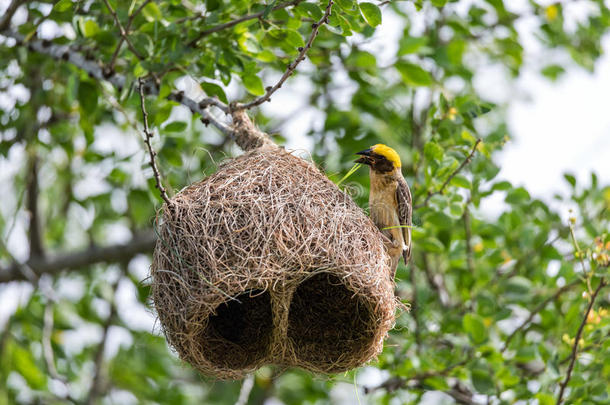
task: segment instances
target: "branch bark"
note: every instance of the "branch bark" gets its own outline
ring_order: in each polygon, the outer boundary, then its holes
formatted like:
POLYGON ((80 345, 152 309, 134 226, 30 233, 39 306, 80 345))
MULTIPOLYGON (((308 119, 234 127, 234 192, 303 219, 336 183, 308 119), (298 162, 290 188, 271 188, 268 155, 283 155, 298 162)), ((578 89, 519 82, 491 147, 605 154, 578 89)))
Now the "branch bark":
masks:
POLYGON ((4 15, 0 21, 0 31, 2 31, 9 27, 11 22, 12 18, 19 7, 27 1, 25 0, 13 0, 8 6, 4 13, 4 15))
POLYGON ((469 154, 466 158, 451 174, 444 182, 441 186, 439 190, 432 192, 428 192, 428 193, 425 199, 422 203, 418 204, 413 207, 414 209, 418 209, 423 207, 427 205, 432 196, 443 193, 445 188, 447 187, 449 183, 472 159, 476 151, 478 146, 481 143, 482 139, 477 139, 469 154))
MULTIPOLYGON (((104 247, 94 246, 88 248, 77 252, 59 254, 55 256, 50 256, 42 258, 38 257, 31 258, 25 265, 32 269, 36 276, 47 274, 53 276, 65 270, 74 270, 99 263, 108 263, 125 261, 140 253, 150 253, 154 248, 156 237, 152 230, 135 236, 127 244, 118 244, 104 247)), ((4 283, 12 281, 29 281, 20 269, 24 265, 15 263, 7 267, 0 269, 0 283, 4 283)))
MULTIPOLYGON (((244 16, 228 22, 221 24, 200 32, 195 39, 191 40, 188 44, 188 46, 192 47, 196 45, 198 41, 204 37, 213 33, 218 32, 225 29, 230 28, 242 22, 254 19, 258 19, 263 17, 266 11, 261 12, 252 14, 244 16)), ((275 6, 270 10, 274 11, 292 6, 296 6, 304 0, 294 0, 275 6)))
POLYGON ((535 316, 537 314, 545 308, 551 301, 555 300, 562 294, 581 281, 577 279, 569 283, 558 289, 555 293, 548 297, 532 310, 529 315, 527 319, 514 330, 507 338, 504 343, 503 348, 499 351, 503 352, 506 351, 511 341, 516 335, 518 333, 526 327, 528 326, 535 316))
MULTIPOLYGON (((69 45, 57 45, 47 40, 34 39, 26 41, 24 36, 12 30, 5 30, 0 32, 4 36, 12 38, 16 40, 18 44, 26 46, 31 50, 51 57, 56 60, 68 62, 80 69, 86 72, 92 77, 102 81, 107 81, 120 91, 126 86, 127 82, 126 77, 120 74, 104 69, 102 64, 97 61, 86 58, 83 54, 73 47, 69 45)), ((227 113, 228 107, 216 99, 212 102, 204 100, 198 101, 188 97, 183 92, 175 91, 166 96, 170 100, 175 101, 189 108, 192 112, 200 115, 205 124, 209 123, 228 136, 232 135, 232 128, 218 120, 207 108, 212 104, 227 113)), ((145 95, 158 95, 159 89, 155 83, 148 81, 144 86, 145 95)))
POLYGON ((299 54, 296 59, 287 66, 287 69, 278 82, 273 87, 268 87, 266 93, 262 96, 246 104, 239 104, 234 108, 238 110, 243 109, 249 109, 270 100, 272 94, 276 92, 283 84, 294 72, 299 63, 303 61, 307 52, 311 47, 318 33, 319 29, 323 24, 328 23, 328 19, 331 14, 333 4, 333 0, 329 0, 324 14, 319 21, 312 24, 312 31, 304 47, 299 48, 299 54))
POLYGON ((30 157, 27 187, 27 195, 26 199, 27 205, 27 209, 30 215, 29 228, 30 257, 40 257, 44 256, 44 251, 41 232, 41 228, 38 204, 39 187, 38 180, 38 157, 34 154, 30 157))
POLYGON ((159 191, 161 197, 169 208, 171 206, 171 202, 161 180, 161 176, 156 163, 156 152, 152 149, 151 140, 153 136, 149 128, 148 121, 148 114, 145 105, 145 100, 142 83, 142 78, 138 79, 141 108, 143 119, 144 131, 144 140, 148 150, 150 162, 149 163, 152 169, 156 184, 156 187, 159 191))
POLYGON ((581 338, 584 327, 586 325, 589 314, 600 291, 606 284, 605 278, 602 278, 598 286, 595 290, 591 297, 590 301, 581 323, 577 332, 573 346, 569 364, 565 379, 560 385, 560 391, 557 400, 556 405, 561 405, 563 398, 565 390, 571 378, 572 373, 576 359, 578 351, 579 342, 581 338))

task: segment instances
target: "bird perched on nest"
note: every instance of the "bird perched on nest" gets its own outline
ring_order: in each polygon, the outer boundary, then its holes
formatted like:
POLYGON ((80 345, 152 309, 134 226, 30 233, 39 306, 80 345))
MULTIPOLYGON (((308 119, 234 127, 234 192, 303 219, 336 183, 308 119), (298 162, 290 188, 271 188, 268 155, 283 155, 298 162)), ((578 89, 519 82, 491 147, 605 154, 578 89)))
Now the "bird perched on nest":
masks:
POLYGON ((369 205, 371 218, 375 224, 386 238, 384 242, 392 261, 392 280, 401 255, 407 265, 411 254, 412 199, 410 189, 401 172, 401 159, 395 150, 383 144, 377 144, 368 149, 355 153, 362 156, 355 162, 370 165, 370 186, 369 205))

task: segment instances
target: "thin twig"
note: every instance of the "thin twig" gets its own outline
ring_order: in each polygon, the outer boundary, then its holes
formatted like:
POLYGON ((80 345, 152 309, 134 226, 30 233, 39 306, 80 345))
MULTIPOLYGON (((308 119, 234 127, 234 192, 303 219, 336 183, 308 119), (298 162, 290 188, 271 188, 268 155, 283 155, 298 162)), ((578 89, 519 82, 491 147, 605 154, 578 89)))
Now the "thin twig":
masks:
POLYGON ((538 313, 544 309, 549 303, 555 300, 562 294, 581 281, 577 279, 567 284, 560 288, 554 293, 543 301, 531 311, 527 319, 524 320, 506 339, 503 347, 500 352, 506 351, 512 339, 530 323, 538 313))
POLYGON ((415 346, 416 353, 419 354, 421 347, 421 325, 419 317, 419 311, 417 295, 417 283, 415 271, 415 266, 412 265, 410 269, 410 281, 412 288, 413 292, 411 302, 411 309, 410 313, 413 319, 415 324, 414 328, 415 346))
MULTIPOLYGON (((219 130, 225 135, 229 137, 233 136, 233 129, 218 119, 208 110, 208 106, 213 104, 204 102, 198 102, 190 98, 186 97, 182 91, 177 92, 172 92, 167 98, 170 100, 175 101, 187 107, 193 112, 197 113, 202 117, 201 120, 205 125, 211 124, 219 130)), ((228 111, 228 107, 218 100, 216 100, 214 105, 224 111, 228 111)), ((210 100, 207 98, 203 100, 210 100)))
POLYGON ((108 0, 103 0, 105 4, 112 16, 118 28, 122 39, 127 43, 128 47, 132 52, 138 59, 142 60, 143 58, 135 48, 131 42, 128 36, 127 32, 120 21, 116 12, 110 4, 108 0))
POLYGON ((19 7, 21 5, 25 3, 25 0, 13 0, 8 6, 4 13, 3 17, 0 20, 0 31, 2 31, 9 27, 11 22, 12 18, 19 7))
POLYGON ((428 262, 428 256, 425 252, 422 255, 423 266, 422 267, 427 280, 432 289, 433 289, 437 292, 439 300, 441 304, 444 308, 448 308, 453 305, 451 301, 450 295, 447 289, 445 284, 444 279, 441 273, 433 273, 430 266, 428 262))
POLYGON ((254 385, 254 374, 250 373, 243 380, 238 399, 235 405, 247 405, 250 393, 254 385))
POLYGON ((44 312, 43 319, 43 324, 42 343, 43 353, 49 374, 55 379, 67 383, 67 381, 64 377, 60 376, 55 366, 54 353, 52 347, 51 341, 54 325, 53 313, 54 303, 50 302, 47 302, 44 312))
POLYGON ((30 257, 40 257, 44 256, 44 251, 41 232, 40 223, 38 204, 39 185, 38 184, 38 158, 35 153, 33 153, 30 160, 27 187, 27 209, 30 215, 29 228, 29 235, 30 257))
POLYGON ((592 294, 593 290, 591 284, 591 278, 588 273, 586 267, 584 260, 584 255, 580 248, 576 237, 573 223, 571 217, 569 220, 569 226, 570 234, 574 247, 576 256, 577 254, 582 267, 583 276, 586 281, 587 289, 589 294, 592 294))
POLYGON ((428 192, 428 193, 424 201, 420 204, 415 205, 413 209, 418 209, 423 207, 427 205, 432 196, 439 194, 442 194, 449 183, 472 159, 476 151, 478 146, 482 140, 479 137, 476 141, 469 154, 466 158, 451 174, 445 181, 437 191, 432 192, 428 192))
POLYGON ((126 271, 126 266, 123 262, 121 273, 112 287, 113 294, 109 301, 110 307, 110 312, 103 326, 102 337, 95 354, 94 361, 94 372, 88 396, 85 402, 86 405, 90 405, 94 404, 96 400, 103 392, 103 385, 102 370, 105 350, 109 331, 117 316, 117 308, 115 300, 116 293, 119 284, 126 271))
POLYGON ((441 370, 433 370, 427 371, 408 377, 392 377, 377 386, 371 387, 370 388, 364 387, 364 393, 368 394, 381 389, 385 390, 390 393, 399 389, 406 387, 410 381, 420 382, 428 378, 448 375, 453 370, 466 364, 470 360, 470 356, 441 370))
POLYGON ((465 205, 464 210, 463 216, 465 235, 466 252, 467 266, 470 273, 473 274, 475 265, 474 262, 474 258, 472 246, 472 239, 471 224, 470 211, 468 205, 470 202, 470 197, 465 205))
POLYGON ((560 386, 560 391, 557 398, 556 405, 560 405, 562 402, 564 393, 567 386, 570 380, 576 359, 577 355, 579 342, 585 325, 586 325, 589 314, 594 304, 596 298, 601 289, 607 284, 604 278, 602 278, 598 286, 595 290, 593 294, 591 295, 591 299, 578 330, 573 345, 570 359, 570 363, 564 380, 560 386))
POLYGON ((249 109, 270 100, 272 94, 280 88, 281 88, 283 84, 294 72, 299 63, 304 60, 307 52, 311 47, 318 33, 319 29, 323 24, 328 23, 328 19, 331 14, 333 4, 333 0, 329 0, 324 14, 319 21, 312 24, 312 31, 304 47, 299 48, 299 54, 295 60, 287 65, 287 69, 278 82, 273 87, 268 87, 264 95, 246 104, 238 104, 234 109, 249 109))
MULTIPOLYGON (((133 22, 135 18, 142 10, 151 0, 145 0, 129 17, 125 29, 126 35, 128 35, 130 31, 133 22)), ((110 62, 108 65, 108 69, 111 70, 113 69, 119 52, 126 37, 121 36, 113 54, 110 62)))
MULTIPOLYGON (((68 392, 65 397, 60 399, 67 400, 76 404, 76 402, 69 393, 68 380, 64 377, 60 376, 55 366, 54 353, 51 343, 51 339, 53 328, 53 306, 59 302, 59 298, 52 287, 43 282, 37 273, 27 263, 23 263, 18 265, 21 272, 26 280, 28 280, 33 286, 37 287, 40 292, 46 299, 46 303, 43 318, 43 328, 41 341, 44 359, 50 376, 64 384, 68 392)), ((0 238, 0 248, 5 251, 8 257, 15 263, 17 263, 16 259, 14 258, 6 245, 5 241, 0 238)))
POLYGON ((149 163, 153 171, 157 189, 159 190, 161 197, 169 208, 171 206, 171 202, 161 181, 161 176, 157 167, 155 158, 157 153, 152 149, 151 140, 153 136, 149 129, 148 120, 148 114, 145 107, 145 103, 144 90, 142 78, 138 78, 139 86, 139 90, 141 106, 141 110, 143 115, 144 135, 144 140, 148 149, 150 161, 149 163))
MULTIPOLYGON (((197 37, 190 41, 187 45, 190 47, 196 46, 197 42, 206 36, 211 34, 225 29, 230 28, 242 22, 254 19, 262 18, 266 12, 265 10, 260 12, 244 16, 228 22, 213 27, 202 31, 198 33, 197 37)), ((296 6, 304 0, 293 0, 288 2, 280 4, 272 8, 271 11, 274 11, 292 6, 296 6)))

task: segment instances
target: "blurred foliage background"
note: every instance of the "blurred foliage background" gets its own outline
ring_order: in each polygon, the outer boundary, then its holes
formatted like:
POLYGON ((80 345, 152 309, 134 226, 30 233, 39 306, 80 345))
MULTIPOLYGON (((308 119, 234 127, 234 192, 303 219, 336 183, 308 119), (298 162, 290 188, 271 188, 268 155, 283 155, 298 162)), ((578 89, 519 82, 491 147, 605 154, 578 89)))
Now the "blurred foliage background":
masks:
MULTIPOLYGON (((321 376, 269 367, 256 371, 249 404, 450 404, 610 404, 610 289, 606 288, 610 246, 610 185, 593 174, 588 186, 565 174, 572 193, 540 201, 525 189, 497 179, 495 157, 511 136, 506 127, 506 107, 481 98, 472 82, 478 69, 498 63, 510 74, 496 78, 505 82, 520 77, 525 58, 523 40, 538 41, 541 50, 537 62, 541 75, 556 81, 569 65, 591 70, 602 51, 600 42, 610 25, 609 3, 599 0, 570 2, 522 1, 519 13, 507 0, 452 0, 377 1, 335 0, 327 23, 323 23, 305 60, 276 94, 290 95, 317 119, 308 121, 305 114, 285 117, 285 105, 271 101, 249 111, 259 125, 279 142, 295 142, 293 134, 282 132, 287 120, 300 122, 312 158, 336 182, 353 166, 353 153, 383 141, 399 151, 415 203, 414 253, 409 267, 399 266, 396 291, 412 310, 401 313, 379 360, 345 375, 321 376), (403 35, 386 46, 368 46, 384 23, 398 25, 403 35), (589 13, 569 25, 568 3, 584 3, 589 13), (525 40, 515 27, 526 19, 533 25, 533 36, 525 40), (307 84, 306 97, 290 88, 295 81, 307 84), (501 200, 499 214, 486 213, 486 207, 501 200), (557 207, 572 207, 568 218, 557 207)), ((325 1, 168 0, 38 1, 1 1, 0 34, 0 170, 3 188, 0 209, 0 295, 5 315, 0 326, 0 404, 71 403, 231 404, 237 402, 242 382, 218 381, 198 374, 169 351, 149 305, 147 274, 154 239, 153 218, 161 204, 145 150, 137 78, 152 82, 146 104, 163 182, 171 193, 213 172, 219 161, 240 152, 213 122, 230 124, 230 118, 216 107, 197 103, 203 97, 216 97, 224 103, 253 101, 274 85, 306 44, 329 3, 325 1)), ((341 185, 365 209, 368 197, 368 173, 363 168, 341 185)), ((541 149, 539 162, 510 162, 535 167, 550 158, 541 149)))

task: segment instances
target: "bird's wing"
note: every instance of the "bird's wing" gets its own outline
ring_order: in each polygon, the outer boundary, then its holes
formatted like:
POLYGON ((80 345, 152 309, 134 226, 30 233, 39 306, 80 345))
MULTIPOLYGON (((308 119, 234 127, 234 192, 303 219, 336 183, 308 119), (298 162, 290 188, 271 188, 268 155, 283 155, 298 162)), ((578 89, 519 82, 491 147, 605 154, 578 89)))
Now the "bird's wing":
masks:
POLYGON ((405 247, 403 249, 403 257, 405 264, 407 264, 411 255, 411 237, 412 215, 412 202, 411 193, 408 185, 404 178, 400 175, 396 192, 396 197, 398 205, 398 214, 400 225, 403 226, 402 230, 405 247))

